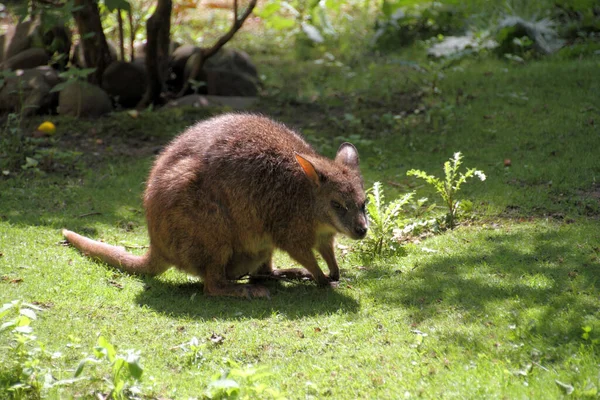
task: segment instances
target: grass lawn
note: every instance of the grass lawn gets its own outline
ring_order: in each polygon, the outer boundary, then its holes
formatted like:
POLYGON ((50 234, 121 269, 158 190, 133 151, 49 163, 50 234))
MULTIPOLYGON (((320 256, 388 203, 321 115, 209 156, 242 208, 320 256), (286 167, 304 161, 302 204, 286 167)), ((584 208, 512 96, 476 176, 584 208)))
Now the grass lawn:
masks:
MULTIPOLYGON (((0 177, 0 304, 21 300, 41 308, 31 326, 37 339, 15 349, 11 329, 0 332, 0 396, 36 397, 37 390, 8 391, 9 386, 24 380, 20 366, 27 365, 44 382, 66 381, 39 391, 46 398, 99 398, 126 378, 113 378, 109 361, 87 364, 77 380, 71 380, 81 360, 93 354, 100 335, 125 356, 128 349, 138 350, 144 371, 140 382, 126 381, 128 397, 185 399, 234 393, 251 398, 534 398, 597 397, 600 386, 600 221, 600 107, 599 59, 564 61, 552 58, 517 66, 495 60, 470 61, 445 72, 445 78, 436 85, 438 94, 424 93, 419 114, 401 115, 399 102, 408 85, 427 84, 427 78, 389 59, 356 65, 363 87, 306 93, 304 83, 323 71, 305 63, 305 75, 288 78, 292 86, 266 89, 287 92, 264 100, 255 110, 297 125, 320 150, 330 155, 344 138, 356 139, 368 187, 381 180, 388 200, 410 190, 441 203, 423 183, 405 175, 413 167, 441 176, 443 162, 460 150, 465 156, 464 165, 485 170, 487 181, 467 183, 460 194, 473 202, 473 212, 458 228, 405 244, 404 253, 367 262, 357 249, 341 257, 342 278, 339 290, 322 290, 311 284, 273 283, 270 301, 203 297, 201 283, 173 270, 157 278, 132 277, 89 260, 61 243, 60 229, 65 227, 141 253, 147 241, 140 195, 153 156, 152 147, 162 144, 198 116, 183 112, 159 111, 134 120, 123 114, 91 122, 58 119, 58 143, 86 145, 86 164, 78 172, 0 177), (376 91, 366 86, 370 78, 376 91)), ((275 260, 279 267, 292 264, 282 253, 275 260)), ((330 88, 341 86, 340 77, 332 76, 330 88)), ((264 72, 274 75, 278 65, 264 72)))

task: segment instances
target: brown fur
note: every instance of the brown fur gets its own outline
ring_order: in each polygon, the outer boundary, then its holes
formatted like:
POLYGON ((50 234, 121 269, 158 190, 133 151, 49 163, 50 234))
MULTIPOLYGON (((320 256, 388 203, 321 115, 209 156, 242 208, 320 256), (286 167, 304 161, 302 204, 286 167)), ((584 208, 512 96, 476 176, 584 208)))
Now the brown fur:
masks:
POLYGON ((355 239, 365 237, 368 222, 364 211, 365 197, 356 149, 348 143, 342 144, 334 161, 317 154, 296 132, 263 116, 248 114, 226 114, 196 124, 177 137, 156 160, 148 179, 144 200, 150 243, 149 252, 143 256, 131 255, 121 248, 94 241, 67 230, 63 231, 65 238, 85 254, 129 272, 158 275, 173 265, 189 274, 203 277, 205 294, 261 297, 268 296, 267 289, 256 284, 242 285, 231 282, 243 276, 285 275, 298 278, 311 277, 321 286, 340 279, 333 246, 335 233, 342 233, 355 239), (271 259, 275 247, 284 250, 306 269, 273 270, 271 259), (322 273, 312 249, 319 251, 329 268, 329 277, 322 273))

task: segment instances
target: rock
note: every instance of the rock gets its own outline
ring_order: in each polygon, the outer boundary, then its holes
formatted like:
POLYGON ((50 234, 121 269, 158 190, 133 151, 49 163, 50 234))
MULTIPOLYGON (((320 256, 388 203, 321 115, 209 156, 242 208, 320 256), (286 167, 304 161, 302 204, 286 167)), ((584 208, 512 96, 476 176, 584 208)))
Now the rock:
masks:
POLYGON ((257 103, 258 99, 257 97, 239 97, 231 96, 227 97, 217 96, 207 96, 195 94, 191 94, 171 101, 165 105, 166 108, 189 107, 194 107, 198 108, 205 107, 227 107, 236 110, 242 110, 247 109, 257 103))
POLYGON ((242 73, 246 74, 258 80, 258 75, 256 67, 252 62, 249 55, 245 52, 237 49, 222 48, 212 57, 207 60, 204 65, 204 70, 224 70, 242 73))
POLYGON ((209 95, 228 96, 257 96, 258 90, 255 79, 251 76, 243 73, 225 70, 207 70, 206 72, 207 90, 209 95))
MULTIPOLYGON (((247 53, 233 49, 221 49, 218 53, 206 60, 202 70, 195 80, 207 83, 206 88, 201 91, 210 95, 233 96, 256 96, 258 92, 258 75, 257 70, 247 53)), ((200 60, 202 49, 196 46, 188 45, 182 45, 174 51, 169 63, 171 76, 168 84, 172 91, 178 92, 192 75, 194 67, 200 60)))
POLYGON ((47 66, 39 66, 33 69, 40 72, 48 84, 52 87, 56 86, 58 84, 63 81, 59 76, 58 72, 54 69, 52 67, 45 65, 47 66))
POLYGON ((34 69, 18 70, 5 78, 4 84, 0 90, 0 112, 18 112, 22 110, 23 116, 27 116, 52 110, 56 99, 56 95, 50 92, 52 86, 46 78, 47 73, 42 70, 34 69))
POLYGON ((78 81, 70 84, 63 89, 60 93, 58 111, 62 115, 68 115, 78 117, 98 117, 112 111, 112 104, 109 95, 100 87, 82 81, 78 81))
MULTIPOLYGON (((81 41, 74 46, 72 58, 71 59, 71 63, 75 66, 79 68, 87 68, 84 57, 83 51, 83 47, 81 45, 81 41)), ((118 60, 117 47, 111 41, 107 41, 108 46, 109 50, 112 60, 118 60)))
POLYGON ((193 45, 183 45, 175 49, 170 58, 169 63, 169 78, 167 81, 167 85, 172 91, 177 92, 181 89, 189 74, 188 67, 187 68, 188 59, 194 54, 200 55, 201 48, 193 45))
POLYGON ((126 108, 135 107, 142 98, 147 88, 147 74, 145 68, 136 63, 129 63, 121 61, 116 61, 109 65, 105 71, 102 78, 102 87, 115 101, 119 105, 126 108))
POLYGON ((24 51, 33 47, 43 47, 42 34, 41 36, 40 24, 38 20, 26 20, 28 21, 19 22, 17 25, 9 26, 3 41, 3 45, 0 50, 0 61, 6 60, 24 51))
POLYGON ((0 67, 2 69, 14 70, 21 69, 31 69, 43 65, 47 65, 50 60, 48 53, 42 48, 30 48, 19 53, 5 60, 0 67))
POLYGON ((211 106, 206 96, 195 94, 190 94, 192 95, 187 95, 174 100, 169 101, 165 106, 165 108, 193 107, 199 108, 202 107, 207 107, 211 106))
POLYGON ((426 51, 428 55, 436 58, 454 55, 463 51, 470 47, 475 50, 483 48, 493 48, 497 46, 496 42, 492 40, 486 40, 482 42, 478 40, 471 35, 467 35, 463 36, 450 36, 446 37, 440 42, 435 44, 426 51))
POLYGON ((212 105, 227 107, 236 110, 244 110, 250 108, 258 102, 258 97, 254 97, 224 96, 212 96, 208 95, 210 96, 205 96, 209 103, 212 105))

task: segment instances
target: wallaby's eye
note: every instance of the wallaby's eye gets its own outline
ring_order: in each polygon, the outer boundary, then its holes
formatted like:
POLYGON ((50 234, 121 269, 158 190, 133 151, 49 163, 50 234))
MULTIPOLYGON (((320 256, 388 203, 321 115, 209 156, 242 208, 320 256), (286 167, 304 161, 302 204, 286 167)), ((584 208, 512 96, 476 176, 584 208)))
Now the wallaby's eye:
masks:
POLYGON ((331 205, 337 213, 341 215, 345 215, 347 213, 348 209, 342 204, 336 201, 331 201, 331 205))

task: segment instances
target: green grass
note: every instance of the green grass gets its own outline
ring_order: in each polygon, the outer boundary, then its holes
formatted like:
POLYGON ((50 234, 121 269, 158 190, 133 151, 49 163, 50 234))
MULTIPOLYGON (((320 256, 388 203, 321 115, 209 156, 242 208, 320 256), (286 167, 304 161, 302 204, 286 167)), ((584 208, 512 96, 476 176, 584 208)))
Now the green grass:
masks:
MULTIPOLYGON (((395 57, 354 64, 359 78, 344 88, 344 76, 322 74, 323 70, 306 61, 286 70, 284 58, 264 73, 286 72, 290 85, 274 80, 266 91, 279 91, 256 109, 299 126, 318 147, 330 156, 343 137, 362 136, 358 144, 367 184, 382 180, 388 199, 412 189, 439 202, 432 191, 405 173, 413 167, 441 176, 443 163, 457 150, 465 154, 464 166, 481 168, 489 178, 484 182, 468 182, 459 194, 474 201, 474 214, 456 229, 404 246, 407 254, 365 263, 356 250, 341 258, 342 280, 338 290, 322 290, 311 284, 273 283, 271 301, 204 298, 201 283, 173 270, 157 278, 132 277, 85 258, 61 243, 60 229, 64 227, 142 252, 147 240, 140 195, 152 159, 151 152, 127 158, 120 151, 127 143, 99 148, 100 156, 80 173, 13 176, 0 179, 0 304, 19 299, 41 305, 45 309, 32 324, 37 339, 49 353, 62 352, 60 357, 37 356, 56 379, 70 379, 81 360, 92 352, 100 334, 121 350, 140 349, 145 373, 139 387, 144 398, 200 398, 216 374, 236 363, 238 372, 252 364, 270 373, 265 377, 235 378, 250 398, 253 378, 288 398, 543 398, 561 398, 565 392, 556 381, 573 387, 576 398, 597 398, 599 378, 600 303, 598 281, 600 274, 600 163, 597 159, 600 81, 597 58, 574 61, 551 59, 515 66, 491 59, 464 62, 459 69, 446 71, 437 95, 429 94, 415 103, 423 111, 403 115, 394 94, 431 85, 431 75, 412 72, 408 81, 395 57), (182 346, 195 336, 201 345, 196 355, 182 346), (311 78, 321 75, 322 88, 311 78), (224 340, 210 340, 213 333, 224 340)), ((130 121, 123 114, 92 122, 61 121, 57 139, 68 146, 75 131, 88 136, 91 127, 98 127, 97 136, 113 143, 122 136, 159 145, 190 123, 190 114, 165 114, 130 121)), ((107 364, 84 368, 84 380, 43 392, 47 398, 94 398, 96 393, 109 393, 107 364)), ((12 334, 0 332, 0 398, 9 395, 5 388, 15 380, 14 371, 6 367, 17 356, 8 347, 12 334)), ((278 254, 276 264, 284 267, 292 262, 278 254)))

